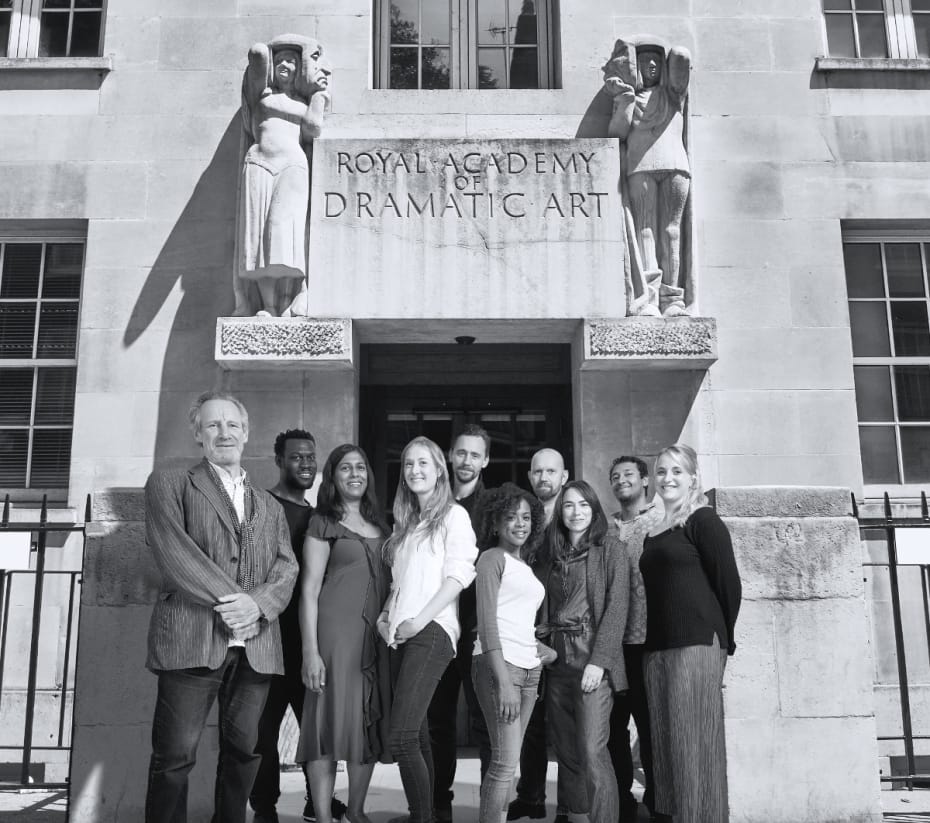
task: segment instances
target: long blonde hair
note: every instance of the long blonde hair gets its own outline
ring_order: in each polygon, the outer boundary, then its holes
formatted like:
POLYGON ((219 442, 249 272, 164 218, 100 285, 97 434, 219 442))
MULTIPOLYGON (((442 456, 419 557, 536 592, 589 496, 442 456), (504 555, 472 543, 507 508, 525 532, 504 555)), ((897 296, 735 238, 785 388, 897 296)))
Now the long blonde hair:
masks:
POLYGON ((709 504, 703 489, 696 453, 694 449, 686 444, 676 443, 661 450, 656 458, 655 467, 663 456, 668 456, 679 466, 694 477, 694 483, 690 490, 690 494, 682 500, 681 504, 673 509, 666 507, 665 512, 665 523, 670 528, 683 526, 689 516, 697 509, 709 504))
POLYGON ((425 539, 431 544, 435 535, 444 534, 444 518, 455 503, 449 481, 449 477, 442 451, 436 443, 423 436, 417 436, 406 445, 401 455, 401 471, 398 486, 393 505, 394 527, 392 535, 385 543, 383 549, 384 560, 390 567, 393 563, 397 549, 411 533, 419 527, 423 526, 425 539), (417 495, 409 489, 404 478, 404 463, 409 450, 415 446, 422 446, 428 450, 437 470, 437 481, 434 489, 422 510, 417 495))

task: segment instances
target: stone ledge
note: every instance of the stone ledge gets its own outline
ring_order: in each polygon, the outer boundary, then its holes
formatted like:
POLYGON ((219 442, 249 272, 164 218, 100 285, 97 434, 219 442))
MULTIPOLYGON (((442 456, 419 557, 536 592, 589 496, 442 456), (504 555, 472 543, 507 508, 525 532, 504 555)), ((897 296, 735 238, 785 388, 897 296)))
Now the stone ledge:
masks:
POLYGON ((771 518, 784 517, 852 517, 851 496, 849 489, 838 487, 759 486, 755 487, 731 487, 708 490, 708 498, 721 517, 771 518))
POLYGON ((699 318, 684 316, 671 318, 651 317, 631 317, 612 319, 585 319, 584 324, 584 358, 583 369, 636 369, 653 368, 702 370, 710 367, 717 359, 716 321, 712 318, 699 318))
POLYGON ((926 58, 862 58, 840 57, 817 57, 815 61, 815 71, 821 72, 836 71, 930 71, 930 59, 926 58))
POLYGON ((246 318, 222 317, 217 319, 215 358, 220 367, 232 370, 263 368, 270 369, 307 368, 311 367, 349 369, 354 368, 351 319, 343 318, 289 318, 255 317, 246 318))

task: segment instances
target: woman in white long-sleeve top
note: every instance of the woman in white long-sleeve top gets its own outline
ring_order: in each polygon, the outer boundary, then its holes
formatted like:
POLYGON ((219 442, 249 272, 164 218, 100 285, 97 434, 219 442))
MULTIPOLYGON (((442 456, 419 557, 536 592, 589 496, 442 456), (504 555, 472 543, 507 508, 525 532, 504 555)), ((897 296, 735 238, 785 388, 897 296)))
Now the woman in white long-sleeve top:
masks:
POLYGON ((410 823, 431 823, 433 815, 433 770, 427 719, 428 706, 441 676, 452 659, 460 631, 457 613, 457 597, 475 578, 476 540, 468 514, 452 497, 444 456, 438 446, 426 437, 417 437, 407 444, 401 456, 401 476, 394 502, 394 532, 384 546, 384 557, 392 572, 391 592, 377 623, 385 643, 396 650, 391 664, 396 674, 389 747, 398 765, 410 812, 410 823))
POLYGON ((545 512, 537 498, 512 483, 507 484, 484 494, 481 500, 480 544, 485 548, 478 561, 476 581, 478 636, 474 651, 472 675, 478 700, 487 724, 491 745, 490 765, 481 785, 479 823, 500 823, 507 810, 508 796, 519 759, 522 742, 536 700, 542 666, 555 660, 555 651, 535 640, 536 615, 544 596, 544 588, 526 561, 535 552, 545 527, 545 512))

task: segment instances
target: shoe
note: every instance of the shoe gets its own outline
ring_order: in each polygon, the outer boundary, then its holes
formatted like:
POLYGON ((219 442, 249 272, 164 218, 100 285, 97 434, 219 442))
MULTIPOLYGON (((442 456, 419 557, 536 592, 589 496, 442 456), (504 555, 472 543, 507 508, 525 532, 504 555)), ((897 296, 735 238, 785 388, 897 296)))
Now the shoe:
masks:
MULTIPOLYGON (((522 800, 518 798, 509 804, 507 815, 507 820, 511 821, 526 817, 533 819, 540 819, 545 818, 546 814, 545 804, 533 803, 522 800)), ((567 821, 558 821, 557 819, 556 823, 567 823, 567 821)))
POLYGON ((636 823, 637 819, 637 809, 638 805, 635 800, 631 800, 620 804, 619 823, 636 823))
POLYGON ((275 809, 263 811, 255 811, 253 819, 253 823, 279 823, 279 819, 275 809))
POLYGON ((557 814, 554 819, 553 823, 569 823, 569 819, 568 815, 563 813, 564 814, 557 814))
POLYGON ((434 819, 435 823, 452 823, 453 818, 452 816, 452 808, 436 808, 434 811, 434 819))
MULTIPOLYGON (((316 823, 316 816, 313 804, 312 798, 309 794, 305 796, 305 806, 303 812, 303 820, 309 823, 316 823)), ((346 805, 339 800, 336 796, 333 796, 331 803, 331 813, 333 820, 338 820, 342 819, 346 811, 346 805)))
POLYGON ((410 823, 411 818, 409 814, 405 814, 390 818, 386 823, 410 823))

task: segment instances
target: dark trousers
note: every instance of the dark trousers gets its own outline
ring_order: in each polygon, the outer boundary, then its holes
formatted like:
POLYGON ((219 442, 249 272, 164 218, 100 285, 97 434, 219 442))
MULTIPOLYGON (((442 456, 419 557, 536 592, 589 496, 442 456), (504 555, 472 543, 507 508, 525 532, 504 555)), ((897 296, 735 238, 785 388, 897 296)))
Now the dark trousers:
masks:
POLYGON ((452 644, 444 629, 433 620, 417 635, 399 646, 392 655, 392 669, 394 676, 394 700, 391 711, 390 736, 390 748, 399 770, 410 813, 410 823, 429 823, 433 818, 433 794, 434 774, 427 715, 429 705, 441 677, 453 655, 452 644))
POLYGON ((441 678, 429 707, 428 716, 430 737, 434 766, 434 806, 439 809, 451 809, 453 797, 452 787, 455 778, 457 761, 457 711, 460 687, 464 690, 472 735, 479 745, 480 773, 483 781, 487 772, 491 755, 490 739, 482 710, 475 692, 471 671, 474 642, 473 634, 464 632, 459 641, 455 658, 450 662, 441 678))
POLYGON ((292 708, 299 726, 301 722, 305 693, 300 671, 300 657, 299 652, 294 660, 285 659, 285 674, 272 676, 264 710, 259 723, 256 753, 262 758, 249 799, 251 807, 256 811, 269 812, 275 808, 280 795, 280 763, 278 749, 279 730, 288 706, 292 708))
POLYGON ((247 799, 259 765, 259 757, 255 752, 259 721, 268 691, 270 675, 256 673, 249 664, 243 648, 229 648, 223 664, 218 669, 198 668, 158 672, 158 690, 152 729, 152 754, 149 769, 145 814, 145 823, 187 823, 188 775, 195 764, 198 745, 213 703, 218 700, 219 753, 217 767, 213 823, 245 823, 247 799))
MULTIPOLYGON (((541 688, 542 692, 536 702, 525 734, 520 756, 520 777, 517 784, 517 798, 525 803, 543 805, 546 799, 546 783, 548 763, 547 742, 547 728, 545 703, 545 672, 541 688)), ((567 802, 568 792, 564 784, 566 777, 560 769, 557 779, 557 814, 568 814, 567 802)))
POLYGON ((636 803, 631 791, 633 780, 633 762, 628 725, 631 715, 635 723, 638 732, 640 759, 645 777, 644 804, 651 812, 654 808, 653 763, 649 715, 645 684, 643 664, 644 651, 642 645, 624 645, 625 666, 629 688, 627 692, 616 694, 610 718, 610 736, 608 747, 619 789, 621 809, 629 808, 636 803))

